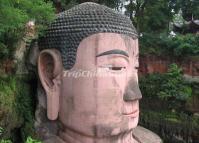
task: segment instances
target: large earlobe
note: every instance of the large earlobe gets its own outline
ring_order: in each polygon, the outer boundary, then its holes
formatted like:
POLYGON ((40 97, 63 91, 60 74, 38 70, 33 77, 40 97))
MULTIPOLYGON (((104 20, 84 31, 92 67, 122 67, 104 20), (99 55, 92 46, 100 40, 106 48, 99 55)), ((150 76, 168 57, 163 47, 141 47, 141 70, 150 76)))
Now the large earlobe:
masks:
POLYGON ((38 58, 38 71, 40 80, 43 87, 46 93, 47 97, 47 117, 51 120, 55 120, 58 118, 59 106, 59 100, 61 88, 61 77, 63 69, 62 63, 61 56, 59 51, 55 49, 47 49, 42 51, 41 51, 38 58))

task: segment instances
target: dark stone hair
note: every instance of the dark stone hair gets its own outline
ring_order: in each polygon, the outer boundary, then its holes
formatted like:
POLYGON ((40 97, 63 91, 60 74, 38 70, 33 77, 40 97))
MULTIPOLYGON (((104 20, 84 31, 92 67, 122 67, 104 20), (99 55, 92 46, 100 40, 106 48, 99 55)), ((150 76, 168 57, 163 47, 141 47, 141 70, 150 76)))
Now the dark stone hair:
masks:
POLYGON ((119 13, 105 6, 94 3, 88 2, 76 6, 64 12, 60 13, 56 19, 49 27, 46 31, 45 35, 39 39, 39 49, 41 50, 45 49, 54 48, 58 49, 61 53, 62 57, 63 65, 65 69, 71 69, 75 63, 76 58, 76 54, 79 44, 84 38, 97 33, 115 33, 124 34, 129 36, 135 39, 138 37, 136 30, 133 25, 130 19, 122 14, 119 13))

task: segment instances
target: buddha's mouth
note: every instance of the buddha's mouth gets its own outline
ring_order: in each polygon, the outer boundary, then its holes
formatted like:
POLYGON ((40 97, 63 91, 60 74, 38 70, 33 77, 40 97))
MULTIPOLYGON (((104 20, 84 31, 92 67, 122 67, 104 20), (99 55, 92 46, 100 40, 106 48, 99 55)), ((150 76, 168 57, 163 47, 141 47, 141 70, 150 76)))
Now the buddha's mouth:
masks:
POLYGON ((135 118, 139 116, 139 109, 133 111, 128 113, 123 113, 123 115, 128 117, 135 118))

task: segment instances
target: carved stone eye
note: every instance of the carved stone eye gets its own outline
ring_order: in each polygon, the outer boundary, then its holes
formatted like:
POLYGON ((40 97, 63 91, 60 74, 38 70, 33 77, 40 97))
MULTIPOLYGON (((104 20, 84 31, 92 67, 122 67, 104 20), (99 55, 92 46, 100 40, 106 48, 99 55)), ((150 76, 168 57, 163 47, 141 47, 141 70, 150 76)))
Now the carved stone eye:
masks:
POLYGON ((110 70, 118 71, 126 68, 124 67, 109 67, 110 70))
POLYGON ((140 68, 137 66, 134 68, 137 70, 140 68))

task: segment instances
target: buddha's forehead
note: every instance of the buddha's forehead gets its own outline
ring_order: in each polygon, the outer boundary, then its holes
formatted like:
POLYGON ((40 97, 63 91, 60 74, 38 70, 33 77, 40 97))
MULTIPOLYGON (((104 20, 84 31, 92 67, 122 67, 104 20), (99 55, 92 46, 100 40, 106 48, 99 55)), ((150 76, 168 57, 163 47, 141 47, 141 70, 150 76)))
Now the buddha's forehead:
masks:
POLYGON ((130 54, 133 53, 137 53, 138 51, 138 43, 137 39, 134 39, 128 36, 123 34, 111 33, 97 33, 83 39, 80 43, 78 49, 81 48, 85 48, 85 52, 88 51, 92 52, 93 50, 96 55, 97 55, 104 52, 112 50, 119 50, 124 51, 130 54))

